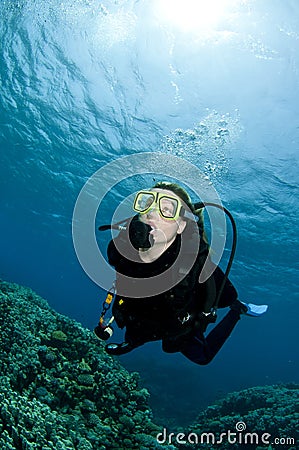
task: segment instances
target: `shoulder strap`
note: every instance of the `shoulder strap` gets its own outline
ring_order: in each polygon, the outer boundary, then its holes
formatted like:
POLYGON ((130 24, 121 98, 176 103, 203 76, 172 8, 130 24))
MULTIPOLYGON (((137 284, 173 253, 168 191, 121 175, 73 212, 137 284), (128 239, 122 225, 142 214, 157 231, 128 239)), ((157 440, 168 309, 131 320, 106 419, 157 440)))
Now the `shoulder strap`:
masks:
POLYGON ((176 308, 181 309, 188 308, 189 304, 194 301, 194 295, 203 295, 204 298, 198 300, 201 304, 201 308, 203 312, 210 312, 215 303, 217 294, 215 281, 213 275, 208 278, 203 284, 202 289, 197 289, 199 277, 207 258, 210 264, 214 265, 209 256, 209 246, 204 240, 200 230, 196 227, 190 235, 190 237, 184 245, 184 253, 186 253, 187 257, 182 259, 182 264, 179 269, 179 274, 174 272, 172 276, 182 280, 169 291, 169 296, 176 308), (198 232, 200 236, 199 251, 192 269, 190 271, 190 262, 188 265, 188 254, 194 256, 194 239, 198 239, 198 232), (193 236, 195 232, 197 235, 193 236))

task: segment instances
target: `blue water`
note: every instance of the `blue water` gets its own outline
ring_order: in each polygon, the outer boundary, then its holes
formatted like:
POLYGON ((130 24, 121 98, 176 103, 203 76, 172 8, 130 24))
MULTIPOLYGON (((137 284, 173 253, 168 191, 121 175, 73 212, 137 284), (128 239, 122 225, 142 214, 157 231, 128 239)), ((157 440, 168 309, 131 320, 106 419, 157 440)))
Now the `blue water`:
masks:
MULTIPOLYGON (((244 318, 214 361, 207 367, 196 366, 179 355, 163 354, 158 343, 150 344, 120 359, 129 370, 138 370, 152 393, 152 402, 157 415, 183 423, 195 417, 196 412, 227 392, 251 386, 298 381, 298 236, 299 62, 299 4, 294 0, 233 1, 217 23, 205 30, 182 28, 156 14, 157 2, 137 1, 53 0, 46 2, 39 0, 2 1, 0 7, 1 58, 0 135, 1 206, 0 213, 0 278, 30 286, 49 301, 56 310, 78 320, 86 327, 94 328, 104 296, 103 290, 88 278, 77 260, 72 241, 72 215, 77 197, 85 182, 99 169, 123 156, 146 152, 160 152, 183 158, 204 173, 234 216, 238 226, 238 249, 230 277, 243 300, 269 304, 269 312, 261 319, 244 318)), ((120 202, 133 191, 143 187, 138 176, 113 187, 109 202, 103 203, 102 223, 108 221, 120 202)), ((183 179, 179 163, 172 174, 177 181, 193 181, 183 179)), ((109 234, 100 235, 103 248, 108 243, 109 234)), ((165 167, 159 167, 153 177, 159 178, 165 167)), ((228 251, 220 264, 225 267, 228 251)))

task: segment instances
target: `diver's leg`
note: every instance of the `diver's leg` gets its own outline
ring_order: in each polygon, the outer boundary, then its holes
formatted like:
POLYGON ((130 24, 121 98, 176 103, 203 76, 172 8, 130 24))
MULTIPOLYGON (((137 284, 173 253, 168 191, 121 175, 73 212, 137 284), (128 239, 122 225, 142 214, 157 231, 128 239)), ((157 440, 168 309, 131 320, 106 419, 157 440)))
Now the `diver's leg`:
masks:
POLYGON ((211 361, 221 348, 230 335, 240 318, 240 312, 236 310, 231 309, 219 323, 213 329, 206 338, 205 338, 201 332, 198 332, 192 337, 181 351, 183 355, 195 363, 201 365, 207 364, 211 361))
POLYGON ((231 308, 229 311, 223 318, 211 331, 206 338, 208 358, 209 363, 219 351, 226 341, 231 334, 238 321, 240 320, 240 311, 235 310, 231 308))
POLYGON ((207 344, 204 336, 199 334, 193 335, 181 350, 181 353, 187 358, 193 362, 200 365, 204 365, 208 363, 208 359, 207 344))

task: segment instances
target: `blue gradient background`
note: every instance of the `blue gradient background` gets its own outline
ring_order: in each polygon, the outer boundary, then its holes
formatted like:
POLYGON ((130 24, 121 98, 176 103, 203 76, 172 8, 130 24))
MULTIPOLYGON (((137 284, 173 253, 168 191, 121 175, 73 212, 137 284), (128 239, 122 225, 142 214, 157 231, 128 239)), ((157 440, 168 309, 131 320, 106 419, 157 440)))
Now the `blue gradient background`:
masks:
MULTIPOLYGON (((0 5, 1 60, 0 133, 0 278, 29 286, 49 301, 52 307, 92 329, 96 324, 104 294, 85 274, 79 264, 72 244, 71 225, 74 204, 83 185, 95 171, 119 157, 140 152, 162 152, 182 157, 198 167, 210 179, 225 205, 234 215, 238 229, 238 249, 230 276, 242 300, 269 304, 269 312, 261 319, 243 318, 231 337, 214 361, 207 367, 196 366, 179 355, 162 354, 159 343, 149 344, 120 359, 126 368, 140 372, 144 383, 149 389, 156 417, 184 424, 193 419, 198 411, 226 393, 251 386, 298 381, 298 220, 299 76, 299 6, 297 1, 268 0, 237 2, 231 12, 222 18, 216 27, 203 33, 178 29, 155 14, 155 2, 139 1, 42 1, 25 0, 17 2, 3 0, 0 5)), ((140 178, 136 178, 114 188, 102 206, 101 223, 108 223, 119 202, 140 186, 140 178)), ((99 236, 103 250, 109 239, 108 233, 99 236)), ((229 243, 221 265, 226 266, 229 243)), ((180 181, 180 166, 173 177, 180 181)), ((116 337, 121 340, 122 333, 117 331, 116 337)))

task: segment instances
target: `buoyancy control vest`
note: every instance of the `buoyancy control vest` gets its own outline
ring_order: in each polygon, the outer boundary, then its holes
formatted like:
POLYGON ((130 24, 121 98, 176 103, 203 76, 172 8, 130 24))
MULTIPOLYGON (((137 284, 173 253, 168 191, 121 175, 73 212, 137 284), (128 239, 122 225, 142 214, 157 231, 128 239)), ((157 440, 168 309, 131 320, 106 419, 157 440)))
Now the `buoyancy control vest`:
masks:
MULTIPOLYGON (((209 255, 209 247, 201 235, 199 241, 199 248, 191 269, 189 261, 194 255, 194 240, 199 236, 198 226, 193 224, 184 243, 184 256, 177 267, 170 272, 175 284, 167 291, 154 296, 138 298, 132 298, 117 294, 112 311, 116 322, 120 328, 139 328, 141 333, 149 334, 149 329, 152 330, 153 339, 172 335, 185 334, 192 330, 201 312, 209 313, 216 300, 216 289, 214 277, 210 276, 203 284, 198 283, 199 276, 209 255)), ((128 231, 121 231, 117 237, 109 243, 107 252, 109 263, 114 266, 117 272, 116 286, 121 292, 122 284, 122 275, 133 277, 150 277, 162 272, 170 266, 178 256, 181 246, 181 236, 179 235, 169 248, 153 263, 132 262, 117 249, 126 247, 128 242, 128 231)))
MULTIPOLYGON (((235 222, 230 212, 224 206, 214 203, 207 202, 205 203, 199 202, 193 205, 195 210, 210 206, 218 208, 224 211, 231 221, 233 233, 232 249, 225 273, 219 267, 214 265, 210 259, 208 247, 202 235, 203 231, 198 222, 196 228, 200 238, 200 244, 198 253, 192 268, 185 264, 187 257, 179 268, 178 273, 173 272, 173 276, 178 276, 178 282, 163 295, 165 309, 169 317, 171 311, 173 310, 177 325, 178 321, 183 325, 187 325, 174 333, 169 333, 163 322, 163 314, 156 314, 161 312, 160 298, 155 306, 152 296, 148 299, 151 312, 155 314, 154 321, 144 317, 140 324, 145 326, 144 319, 153 325, 157 324, 162 340, 164 351, 177 351, 181 344, 180 336, 189 332, 197 326, 204 332, 208 324, 216 321, 216 313, 218 306, 223 307, 229 306, 237 297, 237 293, 234 287, 230 282, 228 277, 236 249, 237 233, 235 222), (211 269, 212 276, 207 277, 205 282, 201 284, 197 282, 200 273, 206 260, 208 261, 207 270, 211 269), (171 335, 180 337, 171 341, 171 335), (196 313, 191 315, 188 311, 193 311, 196 313), (162 321, 158 320, 162 315, 162 321), (201 321, 197 320, 200 316, 201 321), (168 349, 164 348, 165 344, 168 349)), ((116 294, 113 309, 117 324, 122 328, 126 326, 139 323, 136 312, 141 309, 144 316, 146 316, 142 303, 137 303, 138 299, 122 298, 116 294)), ((114 239, 108 245, 108 260, 121 273, 121 267, 128 269, 130 265, 125 257, 115 250, 114 239)), ((112 229, 122 230, 116 239, 125 244, 129 236, 128 232, 129 225, 132 219, 128 218, 111 225, 103 225, 97 228, 101 231, 112 229), (121 232, 127 230, 126 234, 121 232)), ((129 235, 132 242, 136 239, 135 248, 149 248, 150 244, 147 233, 140 229, 135 233, 129 235), (143 240, 142 245, 138 244, 143 240)), ((194 244, 190 238, 187 254, 194 244)), ((155 334, 152 339, 148 337, 146 341, 157 339, 155 334)), ((104 318, 107 307, 103 311, 101 318, 104 318)))

